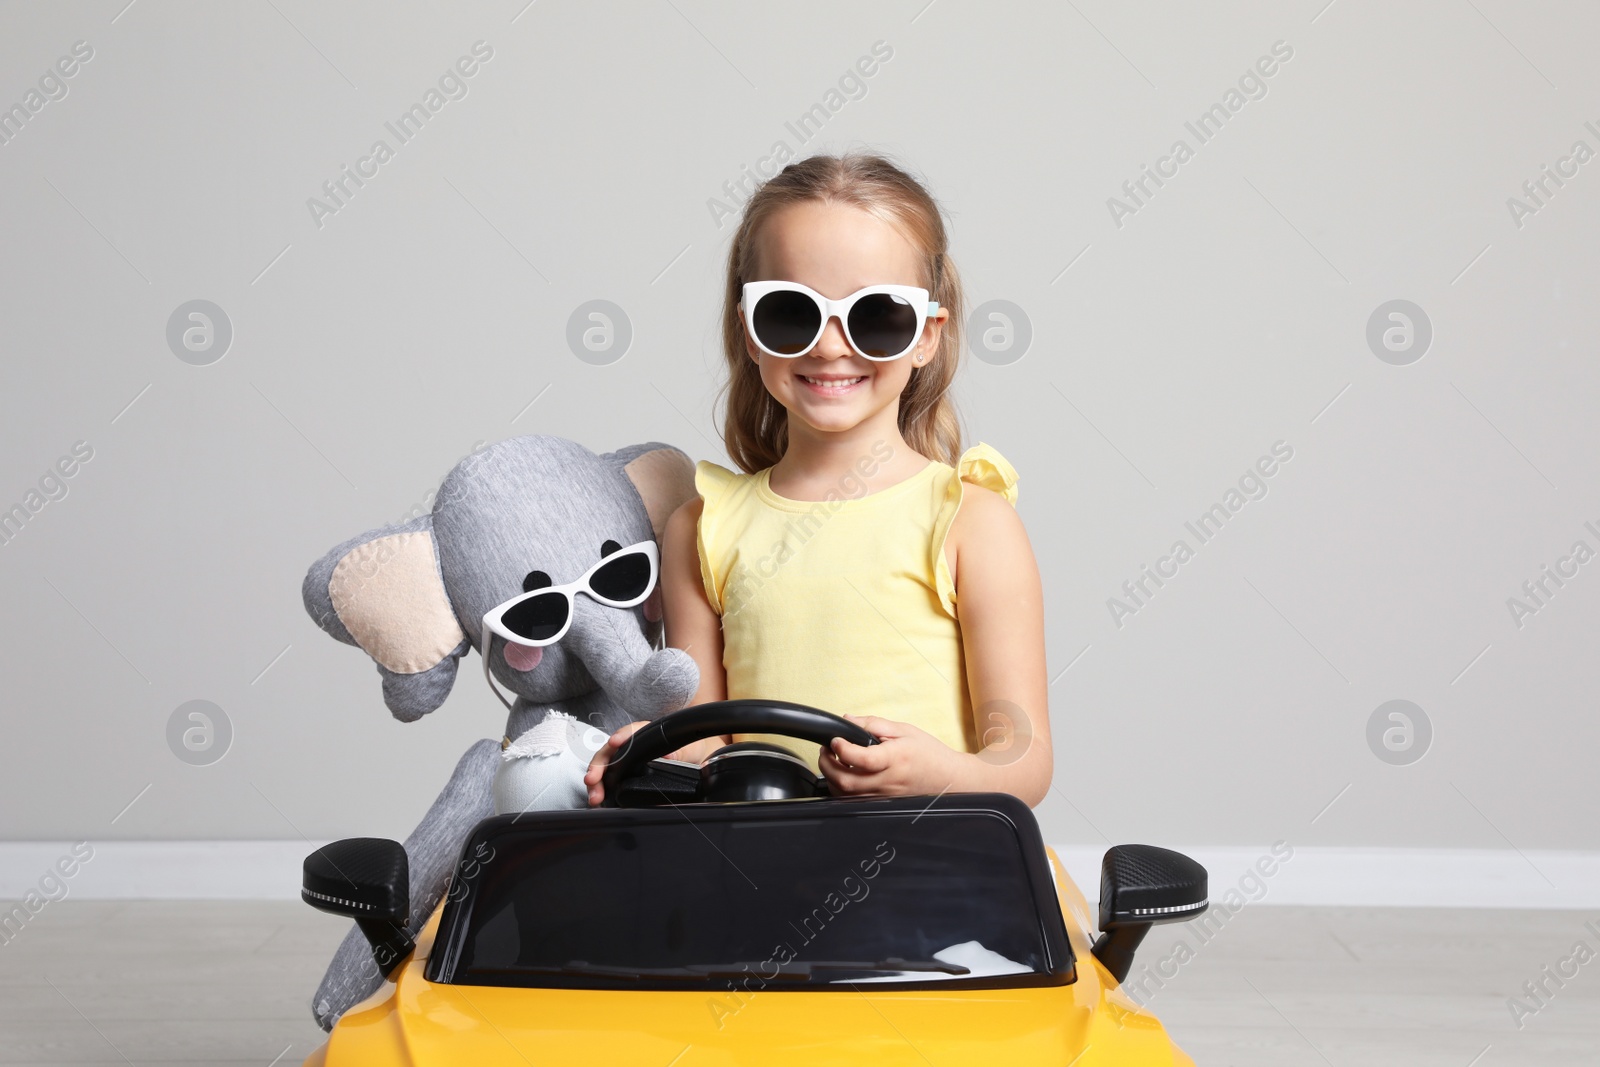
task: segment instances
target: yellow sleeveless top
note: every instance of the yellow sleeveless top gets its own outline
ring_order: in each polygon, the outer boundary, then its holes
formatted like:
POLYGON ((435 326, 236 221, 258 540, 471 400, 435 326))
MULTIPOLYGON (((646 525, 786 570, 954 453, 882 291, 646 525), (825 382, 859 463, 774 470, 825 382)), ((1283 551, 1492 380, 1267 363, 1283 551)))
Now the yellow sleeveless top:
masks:
MULTIPOLYGON (((874 715, 917 725, 959 752, 980 749, 968 692, 954 586, 943 547, 968 482, 993 490, 1015 505, 1017 473, 999 453, 981 442, 963 453, 956 468, 934 460, 917 474, 882 491, 861 495, 859 484, 842 486, 823 501, 798 501, 779 496, 768 487, 770 469, 746 476, 704 460, 696 464, 696 487, 704 502, 696 546, 707 599, 721 618, 728 699, 761 698, 798 702, 838 714, 874 715)), ((818 745, 768 735, 740 735, 734 740, 763 740, 786 747, 816 765, 818 745)))

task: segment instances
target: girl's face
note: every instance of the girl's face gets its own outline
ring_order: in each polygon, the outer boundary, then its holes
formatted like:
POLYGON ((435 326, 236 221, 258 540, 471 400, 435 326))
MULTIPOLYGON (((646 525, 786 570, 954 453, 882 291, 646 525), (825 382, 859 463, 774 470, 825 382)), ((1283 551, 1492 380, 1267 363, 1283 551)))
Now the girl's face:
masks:
MULTIPOLYGON (((872 284, 923 285, 918 250, 889 224, 859 208, 831 202, 808 201, 788 206, 770 218, 758 237, 757 273, 747 281, 781 280, 801 283, 830 299, 840 299, 872 284)), ((773 357, 759 350, 745 328, 747 355, 758 364, 765 387, 795 420, 823 433, 849 431, 865 423, 886 420, 889 430, 894 430, 899 400, 914 368, 931 365, 948 312, 943 308, 925 324, 922 336, 910 352, 895 360, 875 363, 860 356, 850 347, 838 318, 830 318, 819 341, 809 352, 794 358, 773 357)))

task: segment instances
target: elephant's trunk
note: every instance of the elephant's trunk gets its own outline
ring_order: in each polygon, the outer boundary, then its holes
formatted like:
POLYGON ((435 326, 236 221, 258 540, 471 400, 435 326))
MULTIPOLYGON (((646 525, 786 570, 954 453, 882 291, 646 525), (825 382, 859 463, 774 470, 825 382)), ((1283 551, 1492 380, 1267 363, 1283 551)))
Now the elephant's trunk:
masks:
POLYGON ((653 719, 687 705, 699 687, 699 673, 695 662, 679 649, 654 650, 644 636, 637 613, 640 609, 609 608, 581 595, 575 598, 573 625, 562 642, 578 658, 597 683, 635 719, 653 719))

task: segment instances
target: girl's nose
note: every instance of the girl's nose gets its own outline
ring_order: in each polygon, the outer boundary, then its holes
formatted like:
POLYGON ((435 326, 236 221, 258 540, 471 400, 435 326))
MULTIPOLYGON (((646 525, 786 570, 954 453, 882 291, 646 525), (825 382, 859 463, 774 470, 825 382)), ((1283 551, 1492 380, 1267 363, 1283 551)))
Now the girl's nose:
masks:
POLYGON ((825 325, 824 331, 810 354, 822 358, 833 359, 849 357, 853 351, 844 332, 842 322, 838 316, 832 316, 825 325))

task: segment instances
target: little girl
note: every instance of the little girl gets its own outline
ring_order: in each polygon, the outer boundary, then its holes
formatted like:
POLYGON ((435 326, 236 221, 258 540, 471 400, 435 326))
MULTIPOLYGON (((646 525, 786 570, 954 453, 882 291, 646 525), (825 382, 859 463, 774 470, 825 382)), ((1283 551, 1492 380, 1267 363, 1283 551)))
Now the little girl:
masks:
MULTIPOLYGON (((1036 806, 1048 790, 1052 773, 1040 578, 1023 525, 1015 510, 1017 473, 994 449, 980 443, 964 452, 949 389, 958 367, 963 298, 938 206, 918 182, 881 156, 814 156, 786 167, 750 197, 730 251, 722 330, 729 373, 724 440, 742 475, 707 461, 696 466, 698 496, 672 515, 662 539, 661 578, 667 642, 693 656, 701 673, 694 704, 737 698, 783 699, 846 715, 880 740, 866 748, 836 738, 828 749, 787 738, 761 737, 812 760, 835 794, 929 794, 1005 790, 1036 806)), ((591 805, 601 802, 603 768, 639 722, 617 731, 595 756, 585 777, 591 805)), ((733 737, 691 745, 673 756, 698 762, 733 737)))

